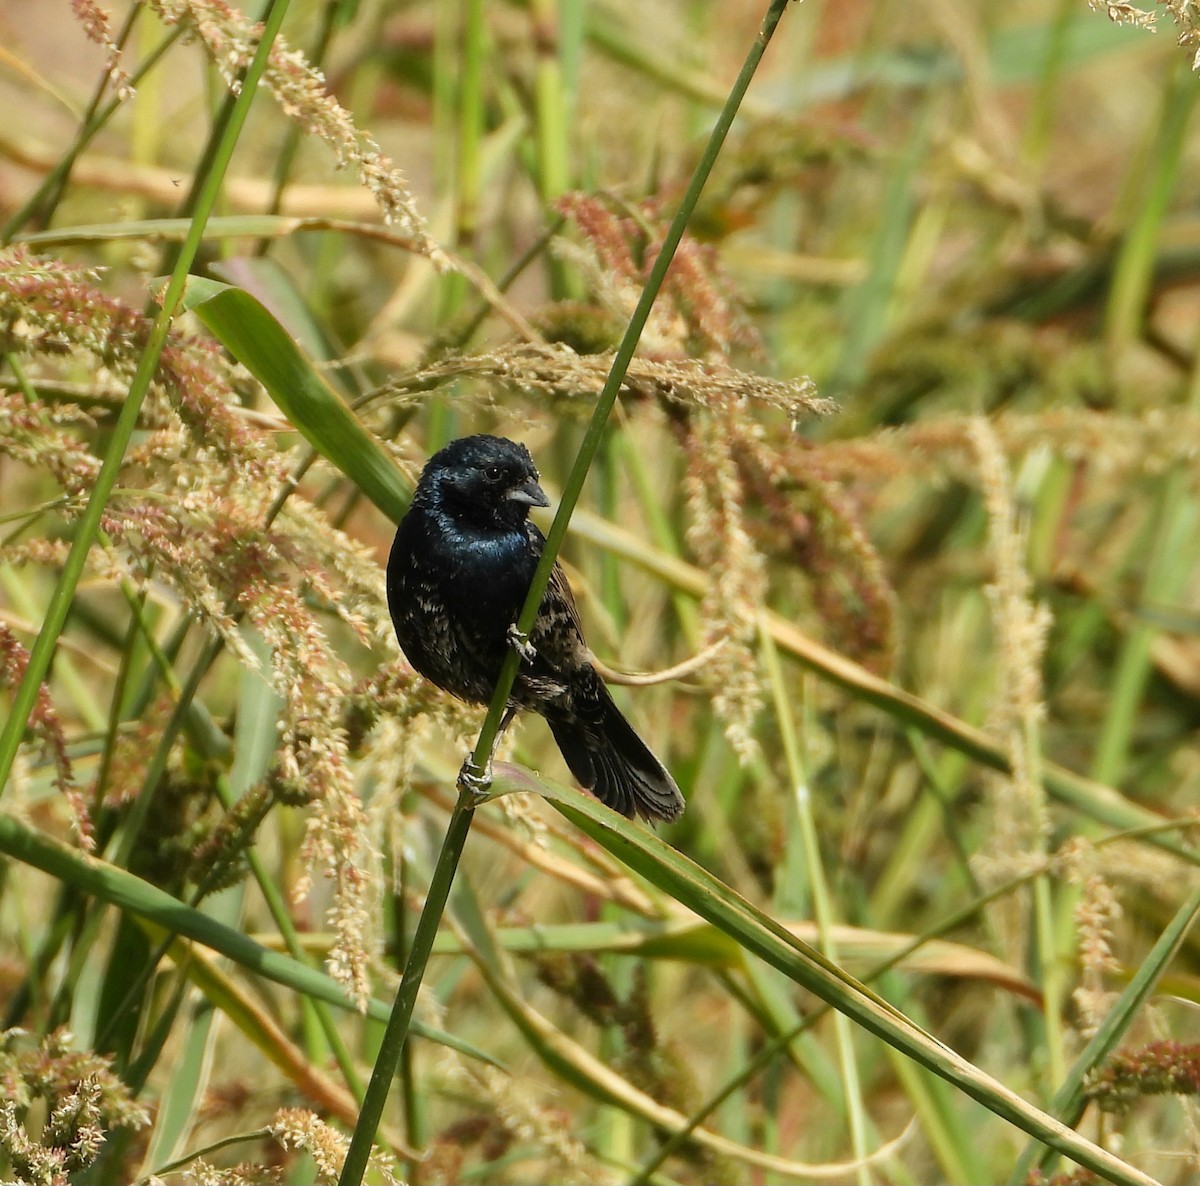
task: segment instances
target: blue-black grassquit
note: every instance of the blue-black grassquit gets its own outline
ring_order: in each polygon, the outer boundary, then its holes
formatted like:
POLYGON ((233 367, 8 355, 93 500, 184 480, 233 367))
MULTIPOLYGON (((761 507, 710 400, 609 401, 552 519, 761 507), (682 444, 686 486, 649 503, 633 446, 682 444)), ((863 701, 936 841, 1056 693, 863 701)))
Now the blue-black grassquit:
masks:
POLYGON ((453 441, 429 460, 396 535, 387 567, 387 600, 402 650, 415 669, 437 686, 470 703, 490 702, 506 652, 516 644, 523 655, 509 699, 505 725, 516 711, 532 710, 545 718, 569 768, 581 785, 624 816, 673 821, 684 811, 684 801, 671 776, 624 719, 589 659, 574 599, 562 568, 555 565, 527 643, 515 639, 514 628, 544 546, 544 536, 528 518, 530 507, 549 505, 526 447, 498 436, 478 435, 453 441))

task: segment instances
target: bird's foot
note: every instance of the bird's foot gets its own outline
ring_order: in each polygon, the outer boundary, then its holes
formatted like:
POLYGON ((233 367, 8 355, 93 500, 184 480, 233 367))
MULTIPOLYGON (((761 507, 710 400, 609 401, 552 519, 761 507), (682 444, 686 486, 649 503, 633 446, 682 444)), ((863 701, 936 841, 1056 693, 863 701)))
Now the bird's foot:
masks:
POLYGON ((468 753, 458 774, 457 784, 460 789, 468 792, 472 798, 472 807, 476 806, 487 798, 493 779, 493 773, 491 761, 482 769, 475 764, 473 753, 468 753))
POLYGON ((514 622, 507 630, 506 637, 509 644, 525 662, 532 662, 536 655, 536 649, 531 643, 528 635, 520 632, 514 622))

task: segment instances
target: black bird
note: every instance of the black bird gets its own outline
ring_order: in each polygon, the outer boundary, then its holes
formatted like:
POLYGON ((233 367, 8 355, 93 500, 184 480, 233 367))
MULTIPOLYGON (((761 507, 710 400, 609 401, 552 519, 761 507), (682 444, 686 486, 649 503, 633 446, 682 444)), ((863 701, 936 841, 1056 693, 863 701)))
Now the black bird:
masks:
POLYGON ((623 717, 589 659, 574 599, 562 568, 556 563, 527 642, 516 637, 515 626, 545 543, 543 534, 528 518, 530 508, 549 506, 527 447, 504 438, 480 434, 453 441, 429 460, 395 537, 387 567, 387 601, 401 647, 416 670, 439 687, 466 702, 489 703, 507 651, 515 647, 522 655, 503 724, 517 711, 530 710, 544 716, 573 776, 600 800, 627 817, 670 821, 681 815, 685 803, 673 779, 623 717))

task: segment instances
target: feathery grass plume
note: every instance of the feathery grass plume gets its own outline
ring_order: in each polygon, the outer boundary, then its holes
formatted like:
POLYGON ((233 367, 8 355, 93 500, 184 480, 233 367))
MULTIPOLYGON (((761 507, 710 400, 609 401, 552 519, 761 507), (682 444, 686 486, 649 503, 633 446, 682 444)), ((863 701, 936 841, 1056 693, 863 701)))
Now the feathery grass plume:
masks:
MULTIPOLYGON (((296 687, 305 671, 324 671, 324 682, 337 684, 339 696, 349 683, 343 660, 328 643, 310 601, 345 624, 368 647, 379 632, 383 594, 378 571, 361 547, 325 523, 315 509, 297 496, 269 530, 262 527, 275 493, 267 483, 244 481, 238 473, 227 478, 209 464, 171 449, 155 457, 145 477, 148 483, 162 482, 163 472, 172 473, 179 490, 176 503, 148 501, 138 495, 117 495, 103 518, 106 532, 121 545, 129 574, 137 580, 152 578, 175 589, 185 605, 216 630, 247 667, 258 668, 238 623, 245 617, 276 647, 271 679, 282 695, 296 699, 296 687)), ((310 708, 296 701, 297 710, 310 708)))
MULTIPOLYGON (((350 689, 349 673, 297 590, 275 576, 267 555, 251 547, 240 551, 236 600, 272 652, 269 680, 287 705, 280 730, 273 778, 311 798, 312 806, 301 851, 308 868, 320 867, 334 889, 328 917, 337 937, 328 957, 330 971, 363 1007, 370 994, 369 957, 370 906, 377 884, 369 862, 365 812, 355 790, 344 733, 338 726, 343 699, 350 689)), ((295 889, 298 897, 308 895, 311 877, 304 877, 295 889)))
MULTIPOLYGON (((70 809, 74 828, 85 851, 94 849, 94 829, 87 805, 75 782, 64 730, 52 702, 47 686, 44 682, 39 688, 29 722, 29 729, 39 740, 54 769, 53 784, 64 797, 70 809)), ((0 620, 0 688, 15 688, 23 677, 29 658, 29 652, 4 622, 0 620)), ((4 552, 0 550, 0 559, 8 559, 4 552)))
MULTIPOLYGON (((40 258, 19 246, 0 249, 0 350, 38 360, 38 381, 82 369, 93 376, 96 390, 122 399, 154 323, 139 310, 101 291, 96 272, 40 258)), ((176 331, 170 335, 142 414, 145 429, 187 431, 188 449, 196 463, 215 460, 233 463, 248 485, 254 480, 285 475, 285 461, 276 454, 264 434, 255 434, 235 410, 235 396, 246 387, 222 362, 218 345, 176 331)), ((69 494, 89 491, 99 468, 99 460, 80 445, 52 471, 69 494)), ((88 423, 79 410, 41 405, 27 413, 34 419, 22 423, 13 410, 8 413, 18 431, 36 437, 39 420, 54 426, 67 422, 88 423)), ((12 409, 14 396, 4 392, 5 404, 12 409)))
POLYGON ((743 761, 748 762, 758 752, 752 726, 763 699, 763 688, 757 662, 756 642, 758 613, 766 592, 765 565, 746 528, 744 493, 732 448, 747 426, 739 425, 736 406, 728 410, 692 417, 686 443, 687 471, 684 481, 685 500, 690 520, 687 530, 687 540, 699 564, 710 574, 710 584, 699 606, 701 647, 723 643, 699 674, 713 693, 713 710, 723 723, 728 740, 743 761))
POLYGON ((150 1123, 147 1109, 132 1098, 130 1091, 103 1056, 73 1050, 73 1035, 60 1028, 39 1041, 21 1029, 0 1034, 0 1151, 20 1182, 35 1186, 64 1186, 70 1177, 93 1164, 108 1134, 115 1129, 141 1129, 150 1123))
MULTIPOLYGON (((1193 51, 1192 70, 1200 70, 1200 13, 1194 0, 1156 0, 1158 6, 1166 9, 1174 22, 1177 30, 1177 43, 1183 48, 1193 51)), ((1104 10, 1112 21, 1119 24, 1128 24, 1154 31, 1157 25, 1157 14, 1129 3, 1112 0, 1088 0, 1089 6, 1095 11, 1104 10)))
POLYGON ((23 397, 14 392, 0 392, 0 452, 34 469, 45 471, 57 481, 64 493, 63 508, 82 502, 99 469, 99 461, 73 434, 74 427, 92 424, 89 416, 81 412, 45 408, 41 405, 27 403, 23 397))
MULTIPOLYGON (((384 634, 387 619, 381 573, 363 548, 327 524, 299 495, 266 527, 278 489, 288 478, 288 459, 274 449, 270 436, 235 414, 238 380, 212 344, 172 332, 145 407, 145 434, 123 461, 118 491, 105 507, 102 525, 113 546, 94 552, 111 571, 173 590, 184 607, 217 632, 244 665, 259 667, 241 629, 243 618, 258 630, 272 652, 266 675, 287 704, 280 727, 276 777, 314 802, 304 852, 310 863, 323 862, 335 885, 330 917, 338 933, 330 968, 360 1001, 367 999, 369 873, 362 861, 365 821, 348 766, 345 739, 336 725, 352 682, 345 662, 329 642, 310 599, 344 621, 366 645, 384 634)), ((99 291, 87 273, 37 259, 18 249, 0 254, 0 346, 36 360, 34 382, 67 366, 101 367, 115 385, 131 374, 151 323, 142 313, 99 291)), ((81 512, 99 463, 77 436, 86 419, 0 392, 0 451, 50 471, 67 495, 58 508, 68 522, 81 512)), ((112 794, 127 793, 130 783, 116 782, 112 794)))
POLYGON ((129 77, 120 64, 121 50, 112 37, 110 13, 93 0, 71 0, 72 11, 89 39, 106 50, 107 55, 106 70, 108 80, 121 100, 127 100, 135 93, 129 83, 129 77))
MULTIPOLYGON (((357 128, 351 115, 330 95, 323 75, 281 37, 276 37, 262 82, 278 101, 285 115, 307 133, 321 138, 334 151, 339 167, 353 167, 379 206, 386 224, 399 227, 411 240, 411 250, 426 256, 441 271, 453 267, 448 256, 429 235, 404 175, 371 137, 357 128)), ((220 0, 151 0, 151 6, 168 25, 186 21, 194 28, 218 70, 235 93, 240 86, 240 76, 251 61, 261 35, 261 25, 250 21, 243 13, 220 0)))
POLYGON ((283 1166, 267 1167, 244 1162, 228 1167, 216 1167, 203 1158, 197 1158, 184 1168, 166 1175, 164 1180, 173 1181, 178 1173, 182 1186, 279 1186, 283 1181, 283 1166))
POLYGON ((1177 41, 1180 46, 1193 51, 1192 70, 1200 70, 1200 15, 1194 0, 1156 0, 1160 5, 1167 8, 1177 28, 1177 41))
MULTIPOLYGON (((1026 534, 1011 486, 1003 452, 988 420, 975 418, 970 432, 979 456, 984 499, 991 526, 990 544, 995 572, 994 582, 988 589, 997 626, 1002 672, 1001 697, 996 710, 999 718, 1026 733, 1044 717, 1041 667, 1050 620, 1048 608, 1033 601, 1033 584, 1025 563, 1026 534)), ((1023 757, 1018 764, 1018 752, 1024 755, 1026 746, 1011 738, 1015 788, 1022 799, 1030 845, 1038 848, 1046 828, 1044 795, 1023 757)))
MULTIPOLYGON (((976 416, 968 428, 978 459, 983 498, 990 525, 989 547, 994 573, 993 581, 986 589, 995 625, 998 682, 991 711, 991 728, 1001 739, 1011 765, 1011 776, 992 778, 998 789, 992 796, 994 843, 986 859, 980 861, 981 869, 1011 876, 1013 863, 1020 866, 1036 858, 1045 848, 1047 821, 1045 798, 1038 773, 1031 768, 1032 744, 1044 713, 1041 673, 1044 650, 1050 622, 1048 609, 1034 602, 1032 582, 1025 564, 1026 535, 1014 497, 1003 452, 989 421, 976 416)), ((1020 932, 1027 912, 1017 910, 1014 896, 1003 911, 1009 928, 1010 950, 1019 950, 1020 932)))
MULTIPOLYGON (((547 392, 567 398, 591 397, 602 389, 612 364, 612 354, 579 354, 565 344, 545 345, 515 343, 500 346, 484 354, 452 356, 397 376, 371 393, 373 399, 425 395, 431 390, 456 380, 473 378, 502 384, 520 392, 547 392)), ((720 409, 733 402, 752 401, 778 411, 792 421, 833 412, 837 404, 817 396, 814 383, 805 377, 783 380, 764 377, 730 367, 723 362, 678 358, 662 361, 637 356, 630 363, 621 394, 637 399, 662 401, 677 408, 720 409)))
POLYGON ((1168 1094, 1194 1096, 1200 1093, 1200 1044, 1158 1040, 1137 1049, 1119 1052, 1108 1059, 1104 1066, 1092 1075, 1085 1090, 1085 1095, 1106 1112, 1122 1113, 1128 1111, 1142 1096, 1168 1094))
POLYGON ((1113 0, 1088 0, 1089 7, 1094 11, 1105 11, 1110 20, 1118 24, 1127 24, 1153 30, 1157 19, 1155 14, 1132 4, 1113 0))
POLYGON ((618 1180, 588 1154, 585 1144, 574 1134, 571 1115, 563 1108, 539 1102, 527 1082, 498 1068, 480 1064, 468 1065, 457 1055, 444 1062, 454 1090, 470 1097, 484 1113, 449 1126, 436 1138, 427 1168, 433 1181, 462 1182, 468 1149, 478 1146, 481 1160, 486 1164, 502 1157, 515 1143, 534 1150, 544 1160, 535 1180, 607 1186, 618 1180))
POLYGON ((784 449, 744 432, 734 448, 750 502, 765 516, 767 529, 762 531, 764 551, 782 552, 802 577, 825 628, 840 651, 876 670, 890 670, 896 653, 896 598, 880 557, 864 526, 857 481, 852 494, 824 472, 823 453, 801 439, 790 440, 784 449))
MULTIPOLYGON (((285 1150, 301 1150, 309 1154, 316 1168, 317 1181, 334 1186, 338 1181, 349 1145, 348 1138, 311 1112, 303 1109, 280 1109, 273 1118, 267 1129, 285 1150)), ((371 1154, 369 1163, 379 1179, 390 1186, 395 1186, 398 1182, 392 1161, 375 1148, 371 1154)))
POLYGON ((293 494, 283 506, 276 518, 280 546, 289 565, 301 576, 305 594, 319 603, 323 611, 336 616, 365 646, 394 645, 394 632, 387 606, 383 571, 371 550, 333 525, 325 515, 303 497, 293 494))
MULTIPOLYGON (((695 356, 729 358, 736 347, 761 357, 762 341, 744 312, 740 296, 719 265, 715 250, 684 234, 640 342, 642 352, 653 357, 695 356)), ((583 236, 583 247, 558 238, 553 246, 557 254, 575 264, 590 288, 598 310, 623 325, 631 315, 659 252, 667 228, 657 201, 635 206, 581 193, 570 193, 556 200, 555 207, 575 224, 583 236)))
POLYGON ((1075 838, 1059 851, 1057 863, 1072 883, 1081 886, 1074 910, 1080 968, 1079 982, 1072 995, 1078 1014, 1077 1029, 1084 1040, 1090 1040, 1099 1028, 1117 995, 1107 987, 1109 976, 1120 971, 1121 965, 1113 954, 1114 932, 1122 912, 1114 890, 1106 878, 1095 870, 1095 849, 1083 839, 1075 838))

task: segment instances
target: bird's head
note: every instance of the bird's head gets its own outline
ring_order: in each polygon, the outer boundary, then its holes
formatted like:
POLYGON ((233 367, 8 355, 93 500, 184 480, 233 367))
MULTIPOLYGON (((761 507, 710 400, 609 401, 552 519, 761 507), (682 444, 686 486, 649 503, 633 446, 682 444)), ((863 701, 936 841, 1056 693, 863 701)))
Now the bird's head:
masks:
POLYGON ((488 435, 476 435, 455 440, 434 455, 425 466, 414 498, 442 510, 458 521, 479 527, 500 529, 517 527, 525 521, 532 506, 546 507, 550 504, 538 481, 539 476, 526 446, 507 439, 488 435))

